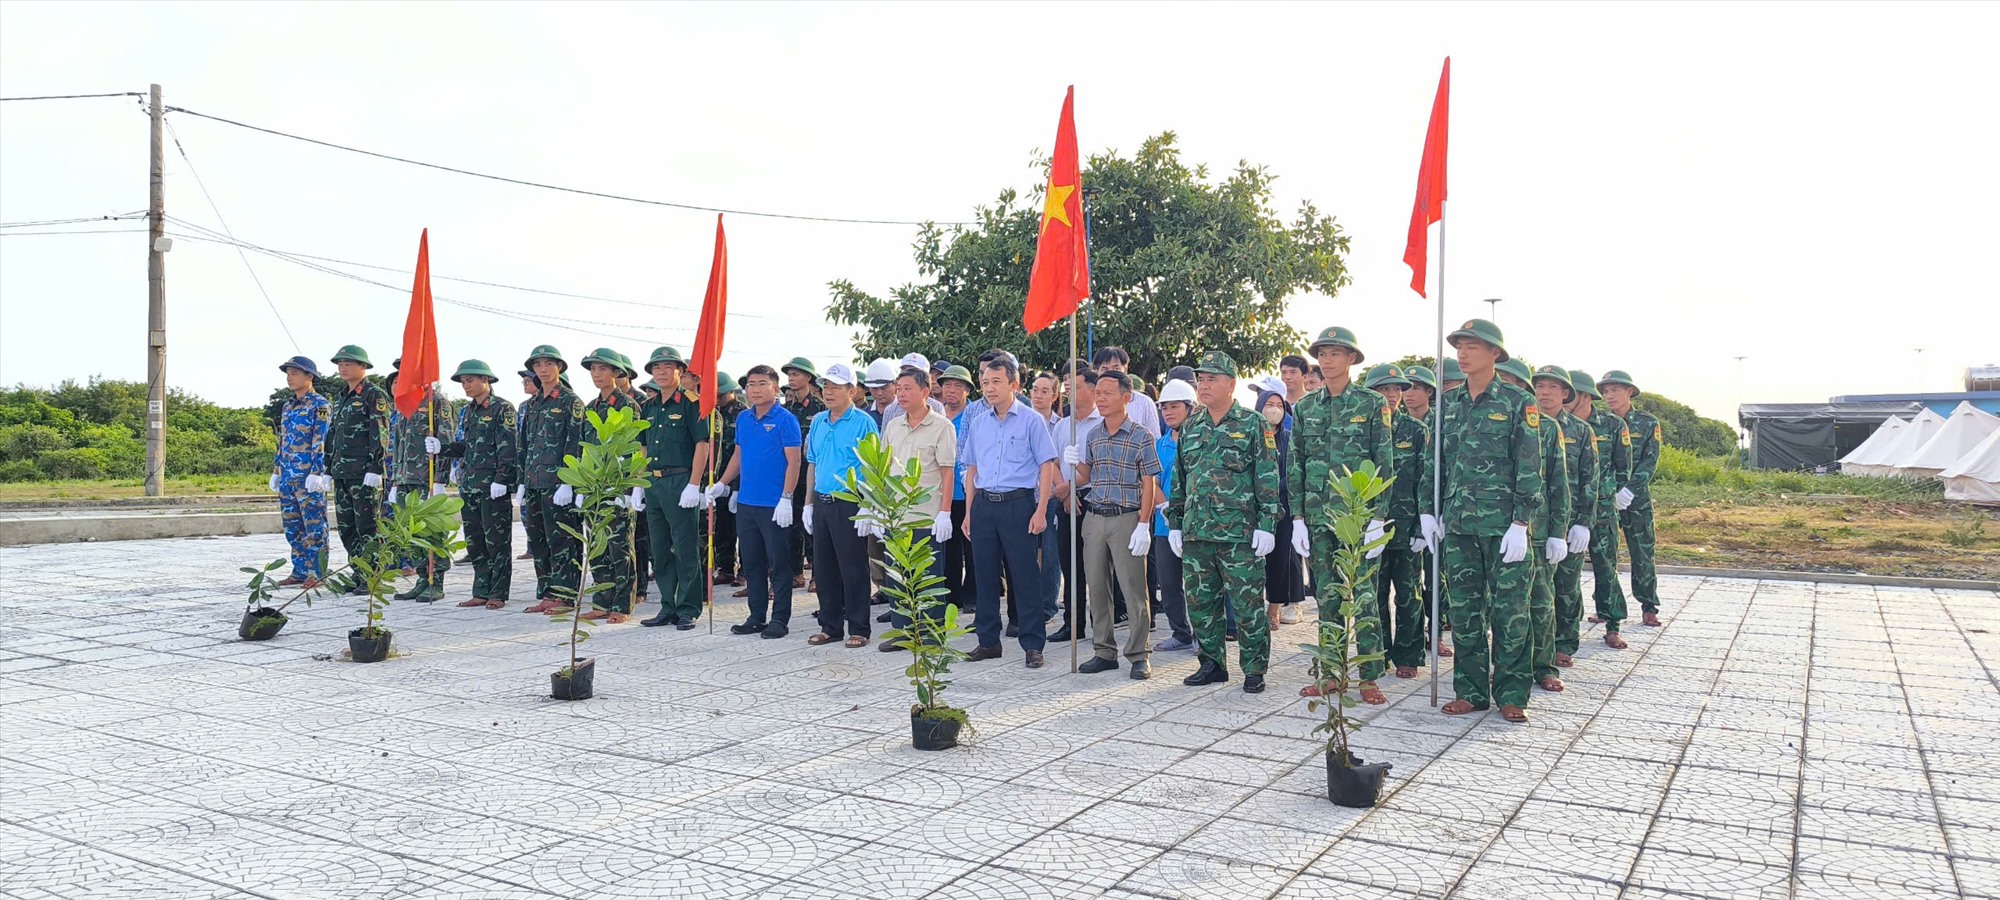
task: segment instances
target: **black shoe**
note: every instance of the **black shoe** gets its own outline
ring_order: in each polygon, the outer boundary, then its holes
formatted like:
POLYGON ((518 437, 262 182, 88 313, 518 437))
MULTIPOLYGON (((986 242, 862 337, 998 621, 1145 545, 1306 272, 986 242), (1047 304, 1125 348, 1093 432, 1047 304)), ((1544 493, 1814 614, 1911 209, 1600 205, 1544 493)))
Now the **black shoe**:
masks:
POLYGON ((696 627, 696 620, 691 618, 690 619, 682 620, 676 624, 677 630, 683 631, 692 630, 696 627))
POLYGON ((782 638, 788 635, 789 629, 786 624, 779 622, 773 622, 764 627, 762 634, 763 639, 777 639, 782 638))
POLYGON ((1129 614, 1122 612, 1115 616, 1114 625, 1124 625, 1129 623, 1129 614))
POLYGON ((1231 642, 1237 641, 1238 637, 1235 631, 1231 630, 1226 633, 1225 640, 1231 642))
POLYGON ((1148 680, 1151 674, 1150 663, 1146 661, 1140 661, 1132 664, 1129 671, 1130 678, 1133 680, 1148 680))
POLYGON ((678 624, 680 618, 676 615, 663 611, 653 617, 642 620, 640 624, 647 627, 653 627, 678 624))
POLYGON ((1035 669, 1043 668, 1044 663, 1044 655, 1042 651, 1029 650, 1024 652, 1026 668, 1035 669))
POLYGON ((1009 623, 1004 630, 1004 636, 1010 638, 1018 638, 1020 635, 1020 625, 1013 623, 1009 623))
POLYGON ((1265 688, 1265 684, 1264 677, 1260 674, 1245 675, 1243 687, 1243 692, 1252 694, 1264 692, 1265 688))
POLYGON ((885 612, 878 615, 875 622, 882 623, 887 623, 891 622, 891 615, 889 612, 885 612))
POLYGON ((1203 660, 1195 673, 1184 679, 1183 684, 1189 686, 1197 686, 1228 682, 1228 674, 1226 668, 1211 661, 1203 660))
POLYGON ((968 663, 1001 658, 1003 649, 998 645, 991 646, 980 646, 971 651, 967 658, 968 663))
POLYGON ((1066 624, 1065 626, 1052 633, 1047 634, 1045 638, 1046 642, 1051 644, 1062 643, 1068 643, 1071 639, 1071 633, 1069 628, 1066 624))
POLYGON ((759 633, 765 630, 767 624, 761 622, 747 621, 737 625, 730 626, 730 633, 738 635, 747 635, 759 633))
POLYGON ((1118 663, 1112 660, 1108 660, 1094 656, 1083 663, 1078 668, 1078 673, 1093 674, 1116 670, 1120 667, 1118 663))

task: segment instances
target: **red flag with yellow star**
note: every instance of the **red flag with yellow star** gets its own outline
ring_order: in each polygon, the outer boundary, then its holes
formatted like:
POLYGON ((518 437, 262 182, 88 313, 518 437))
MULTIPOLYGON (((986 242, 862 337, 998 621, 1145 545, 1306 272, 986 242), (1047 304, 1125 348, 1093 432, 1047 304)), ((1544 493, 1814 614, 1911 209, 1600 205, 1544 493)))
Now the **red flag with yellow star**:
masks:
POLYGON ((1030 335, 1075 313, 1089 293, 1089 259, 1083 219, 1079 163, 1073 116, 1073 85, 1066 91, 1051 163, 1038 240, 1023 317, 1023 326, 1030 335))

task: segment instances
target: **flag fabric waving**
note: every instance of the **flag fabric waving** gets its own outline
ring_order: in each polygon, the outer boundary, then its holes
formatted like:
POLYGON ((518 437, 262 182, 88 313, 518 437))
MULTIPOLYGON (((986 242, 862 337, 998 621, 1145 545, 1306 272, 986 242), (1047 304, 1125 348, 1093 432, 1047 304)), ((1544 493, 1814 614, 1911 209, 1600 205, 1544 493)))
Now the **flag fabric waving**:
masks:
POLYGON ((1426 297, 1427 247, 1428 226, 1442 219, 1443 205, 1447 198, 1446 172, 1450 69, 1450 60, 1446 57, 1426 135, 1419 172, 1415 202, 1409 229, 1404 260, 1412 269, 1411 287, 1420 295, 1426 297))
POLYGON ((710 416, 716 404, 718 362, 723 343, 727 301, 727 255, 722 216, 718 214, 713 261, 688 370, 700 379, 699 413, 703 417, 710 416))
POLYGON ((1082 300, 1089 296, 1089 262, 1083 215, 1078 154, 1073 115, 1073 85, 1066 92, 1054 148, 1037 245, 1023 317, 1024 328, 1031 335, 1076 312, 1082 300))
POLYGON ((423 401, 425 394, 440 378, 440 370, 428 258, 427 228, 421 235, 410 306, 406 321, 400 367, 394 391, 394 403, 404 416, 412 415, 423 401))

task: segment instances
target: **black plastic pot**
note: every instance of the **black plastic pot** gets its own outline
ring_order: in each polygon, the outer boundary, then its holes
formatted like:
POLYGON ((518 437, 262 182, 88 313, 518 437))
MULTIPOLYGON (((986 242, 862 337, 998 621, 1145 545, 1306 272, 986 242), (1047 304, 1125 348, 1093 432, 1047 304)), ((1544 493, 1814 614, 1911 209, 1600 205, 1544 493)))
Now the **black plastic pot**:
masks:
POLYGON ((558 671, 551 674, 552 698, 568 701, 590 699, 594 692, 594 659, 584 659, 577 663, 574 672, 558 671))
POLYGON ((1368 764, 1358 756, 1349 755, 1350 767, 1339 766, 1335 752, 1330 751, 1326 754, 1328 798, 1337 805, 1352 808, 1371 808, 1375 806, 1392 763, 1368 764))
POLYGON ((351 630, 348 637, 352 661, 357 662, 377 662, 386 658, 390 650, 392 634, 388 629, 377 629, 371 638, 366 628, 351 630))
POLYGON ((267 640, 275 636, 288 621, 288 617, 268 606, 246 611, 239 627, 239 638, 248 641, 258 641, 267 640))
POLYGON ((912 738, 915 749, 922 751, 940 751, 957 746, 961 723, 950 719, 921 717, 919 709, 913 709, 911 715, 912 738))

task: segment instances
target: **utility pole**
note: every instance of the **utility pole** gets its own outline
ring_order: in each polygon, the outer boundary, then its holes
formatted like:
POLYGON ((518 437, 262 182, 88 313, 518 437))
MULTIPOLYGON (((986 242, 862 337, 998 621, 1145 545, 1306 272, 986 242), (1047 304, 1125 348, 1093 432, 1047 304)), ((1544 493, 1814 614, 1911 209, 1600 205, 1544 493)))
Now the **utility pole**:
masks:
POLYGON ((1497 326, 1497 304, 1505 298, 1488 298, 1482 301, 1489 303, 1489 315, 1488 320, 1497 326))
POLYGON ((152 497, 162 496, 166 446, 165 413, 165 372, 166 350, 165 323, 165 253, 168 245, 164 232, 163 145, 163 110, 160 85, 154 83, 150 88, 150 198, 148 251, 147 428, 145 439, 145 496, 152 497))
POLYGON ((1923 392, 1924 371, 1922 354, 1926 348, 1915 348, 1915 355, 1917 374, 1917 388, 1918 392, 1923 392))

